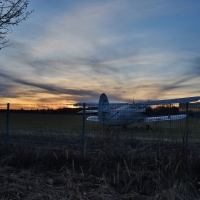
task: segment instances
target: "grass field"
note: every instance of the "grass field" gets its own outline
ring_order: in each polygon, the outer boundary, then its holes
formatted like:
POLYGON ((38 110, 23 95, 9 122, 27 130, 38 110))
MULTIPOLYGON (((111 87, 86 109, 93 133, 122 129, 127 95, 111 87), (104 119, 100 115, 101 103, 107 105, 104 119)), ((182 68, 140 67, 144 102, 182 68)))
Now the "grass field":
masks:
MULTIPOLYGON (((49 149, 53 148, 62 149, 72 149, 75 151, 81 151, 83 147, 82 132, 83 124, 82 115, 64 115, 54 114, 22 113, 11 113, 9 117, 9 135, 8 139, 9 144, 13 143, 25 147, 40 147, 49 149)), ((113 151, 118 146, 126 144, 126 149, 132 144, 129 142, 136 140, 141 141, 138 143, 152 144, 156 142, 161 145, 165 143, 170 143, 176 146, 178 145, 185 146, 186 142, 186 119, 181 119, 183 120, 158 122, 151 123, 152 129, 148 130, 140 124, 134 124, 130 125, 126 128, 118 127, 109 127, 103 126, 96 122, 86 121, 86 126, 84 146, 85 152, 87 153, 96 149, 105 149, 113 151)), ((189 144, 195 144, 196 153, 200 153, 200 148, 198 144, 200 140, 200 118, 189 117, 188 134, 188 140, 189 144)), ((6 113, 0 113, 0 132, 1 137, 5 142, 6 130, 6 113)))
MULTIPOLYGON (((82 137, 82 130, 83 124, 82 115, 69 115, 47 114, 39 114, 35 113, 31 114, 23 113, 11 113, 9 117, 9 125, 10 137, 21 134, 28 135, 52 135, 63 136, 78 137, 82 137)), ((127 140, 136 138, 146 140, 156 139, 171 140, 181 140, 185 134, 187 129, 186 126, 186 119, 181 120, 158 122, 150 123, 152 129, 148 130, 141 124, 135 124, 129 125, 127 129, 120 127, 111 127, 109 128, 101 125, 97 122, 86 121, 86 137, 93 138, 119 139, 123 139, 127 140)), ((189 136, 189 140, 194 141, 199 141, 200 137, 200 118, 189 117, 188 130, 189 136)), ((0 127, 1 133, 5 134, 6 126, 6 113, 0 113, 0 127)))

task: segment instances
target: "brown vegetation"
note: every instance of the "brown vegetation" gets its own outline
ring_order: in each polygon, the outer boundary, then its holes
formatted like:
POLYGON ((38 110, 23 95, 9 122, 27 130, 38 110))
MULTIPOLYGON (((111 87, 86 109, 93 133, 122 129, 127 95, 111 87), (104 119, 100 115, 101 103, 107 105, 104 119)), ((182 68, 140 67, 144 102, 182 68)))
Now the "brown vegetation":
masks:
POLYGON ((182 148, 177 145, 175 149, 168 144, 160 146, 156 143, 148 146, 137 141, 132 141, 131 143, 117 146, 111 150, 109 148, 106 150, 98 149, 86 153, 84 158, 79 151, 69 150, 53 149, 45 150, 41 147, 35 148, 27 148, 16 146, 10 146, 7 152, 3 147, 0 152, 1 157, 0 168, 1 199, 96 199, 171 199, 199 199, 199 181, 200 177, 199 168, 200 164, 199 157, 191 151, 186 157, 182 148))

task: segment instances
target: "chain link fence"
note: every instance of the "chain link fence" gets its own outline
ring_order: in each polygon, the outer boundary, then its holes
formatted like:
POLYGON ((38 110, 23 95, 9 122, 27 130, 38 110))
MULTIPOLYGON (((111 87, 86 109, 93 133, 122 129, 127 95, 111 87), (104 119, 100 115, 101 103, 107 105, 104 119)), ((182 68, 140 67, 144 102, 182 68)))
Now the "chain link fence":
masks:
POLYGON ((70 150, 84 155, 89 151, 114 151, 119 148, 128 149, 134 149, 143 146, 143 151, 164 151, 165 148, 182 148, 188 154, 190 150, 194 150, 199 155, 200 127, 200 103, 185 103, 183 104, 175 104, 148 106, 138 114, 137 112, 133 115, 129 115, 130 109, 124 108, 124 114, 118 117, 119 107, 112 108, 117 114, 106 119, 116 121, 115 125, 101 125, 98 121, 98 114, 96 108, 90 108, 90 112, 88 113, 84 103, 82 107, 73 107, 73 105, 47 105, 49 104, 38 105, 0 104, 0 135, 2 143, 7 149, 12 148, 12 145, 19 145, 28 148, 33 147, 45 149, 50 149, 54 148, 67 151, 70 150), (127 121, 126 125, 121 125, 121 120, 127 121), (118 122, 121 126, 116 126, 118 122), (92 121, 86 119, 94 119, 92 121), (129 123, 134 121, 137 123, 129 123), (150 119, 146 121, 143 119, 150 119))

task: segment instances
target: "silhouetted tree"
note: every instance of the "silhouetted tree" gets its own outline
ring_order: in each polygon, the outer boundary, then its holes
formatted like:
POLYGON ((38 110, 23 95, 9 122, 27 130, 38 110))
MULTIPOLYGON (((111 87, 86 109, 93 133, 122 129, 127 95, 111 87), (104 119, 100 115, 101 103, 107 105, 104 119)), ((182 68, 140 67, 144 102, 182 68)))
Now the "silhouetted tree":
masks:
POLYGON ((6 38, 7 34, 11 32, 12 31, 12 27, 17 26, 23 21, 27 19, 27 17, 34 11, 27 11, 27 7, 29 3, 29 0, 0 0, 0 49, 5 47, 9 45, 9 41, 6 38))

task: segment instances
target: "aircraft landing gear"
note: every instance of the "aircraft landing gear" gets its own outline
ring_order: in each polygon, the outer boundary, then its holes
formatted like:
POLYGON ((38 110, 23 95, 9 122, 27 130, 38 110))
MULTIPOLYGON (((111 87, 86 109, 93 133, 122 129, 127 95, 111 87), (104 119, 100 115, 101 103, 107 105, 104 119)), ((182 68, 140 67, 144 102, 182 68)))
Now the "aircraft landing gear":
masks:
POLYGON ((143 124, 143 128, 148 129, 146 130, 151 130, 152 128, 150 124, 144 123, 143 124))
POLYGON ((147 130, 151 130, 152 129, 151 125, 147 124, 146 123, 146 128, 147 130))

